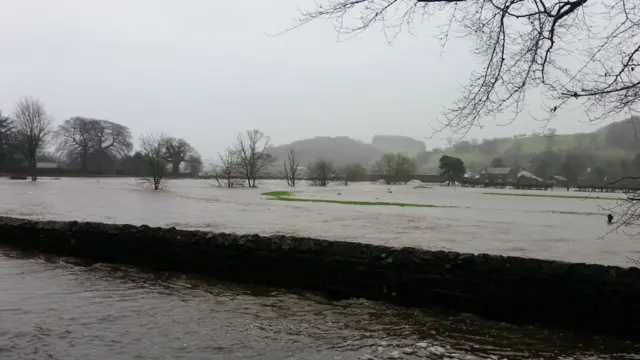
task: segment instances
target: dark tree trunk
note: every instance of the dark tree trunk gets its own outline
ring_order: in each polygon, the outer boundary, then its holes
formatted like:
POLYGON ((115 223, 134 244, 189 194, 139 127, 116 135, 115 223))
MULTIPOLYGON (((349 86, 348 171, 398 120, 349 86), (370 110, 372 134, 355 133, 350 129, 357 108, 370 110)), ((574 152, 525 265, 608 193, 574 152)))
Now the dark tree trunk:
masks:
POLYGON ((37 167, 36 168, 36 163, 35 159, 34 159, 30 167, 31 173, 31 179, 32 181, 36 181, 37 179, 37 175, 36 171, 37 167))
POLYGON ((80 156, 80 164, 81 170, 86 171, 87 169, 88 155, 86 151, 83 151, 80 156))
POLYGON ((172 175, 177 176, 179 175, 180 171, 180 163, 181 165, 182 161, 175 161, 173 162, 172 163, 172 175))

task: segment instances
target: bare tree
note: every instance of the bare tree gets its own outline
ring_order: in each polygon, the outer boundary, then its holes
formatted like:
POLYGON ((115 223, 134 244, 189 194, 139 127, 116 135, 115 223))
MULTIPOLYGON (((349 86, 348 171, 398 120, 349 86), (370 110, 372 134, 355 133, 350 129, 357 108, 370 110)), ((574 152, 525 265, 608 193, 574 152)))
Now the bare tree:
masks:
POLYGON ((51 122, 47 115, 43 105, 39 100, 31 97, 26 97, 19 101, 16 106, 13 118, 15 128, 16 146, 25 159, 30 171, 32 181, 37 181, 37 176, 36 170, 37 164, 37 156, 44 148, 51 133, 51 122))
POLYGON ((56 152, 60 155, 64 154, 71 158, 76 157, 79 159, 81 169, 86 170, 90 152, 94 149, 93 132, 91 128, 96 123, 91 119, 87 119, 79 117, 74 117, 65 121, 54 133, 54 138, 57 142, 56 147, 56 152))
POLYGON ((218 187, 222 187, 231 188, 235 186, 242 185, 240 181, 235 181, 234 177, 237 176, 238 169, 239 163, 235 150, 231 149, 227 149, 223 154, 218 154, 219 158, 220 164, 214 166, 213 176, 217 183, 218 187))
POLYGON ((395 164, 397 160, 397 155, 393 153, 385 153, 381 158, 376 164, 377 173, 383 175, 384 181, 388 184, 392 184, 394 181, 393 177, 395 173, 395 164))
POLYGON ((97 120, 97 124, 93 128, 95 146, 97 150, 101 150, 113 157, 120 158, 130 154, 133 150, 133 144, 132 137, 129 127, 107 120, 97 120))
POLYGON ((333 174, 334 169, 333 164, 329 161, 322 159, 313 163, 308 166, 309 174, 309 178, 313 186, 327 186, 333 174))
POLYGON ((362 181, 366 178, 367 172, 365 168, 359 163, 355 163, 347 166, 339 170, 340 181, 346 186, 351 182, 358 181, 362 181))
POLYGON ((194 157, 199 157, 198 153, 194 149, 186 140, 171 137, 167 137, 165 141, 166 147, 165 151, 165 155, 167 159, 171 165, 171 172, 173 176, 177 176, 180 172, 180 168, 181 164, 194 157))
POLYGON ((188 156, 185 161, 186 161, 187 169, 190 175, 195 177, 197 176, 202 172, 203 164, 201 156, 196 152, 192 154, 188 155, 188 156))
POLYGON ((379 173, 383 175, 383 178, 387 184, 391 184, 405 182, 405 183, 411 180, 411 176, 415 174, 417 166, 415 160, 408 157, 400 153, 397 154, 393 153, 385 153, 376 165, 379 173))
POLYGON ((15 136, 13 120, 8 117, 4 116, 3 117, 0 111, 0 172, 4 171, 4 166, 7 162, 13 147, 15 144, 15 136))
POLYGON ((295 28, 317 19, 331 20, 341 35, 354 36, 379 24, 391 40, 404 30, 411 30, 417 21, 434 25, 441 29, 440 39, 445 45, 453 33, 472 39, 471 52, 481 58, 484 63, 480 71, 473 72, 462 94, 444 113, 443 127, 464 134, 473 127, 480 125, 481 120, 511 109, 514 117, 523 111, 527 92, 535 89, 548 98, 542 102, 549 119, 561 109, 573 102, 584 107, 586 116, 592 121, 611 118, 621 113, 637 110, 640 97, 640 73, 635 71, 640 61, 640 33, 637 25, 640 20, 640 8, 633 0, 602 0, 592 4, 586 0, 500 0, 486 1, 464 0, 320 0, 314 10, 302 12, 295 28), (436 13, 444 13, 447 20, 443 24, 430 16, 436 13), (566 60, 568 54, 572 60, 566 60))
POLYGON ((297 177, 299 170, 299 161, 296 157, 294 150, 290 149, 288 156, 284 163, 284 173, 286 181, 288 186, 295 187, 296 185, 297 177))
POLYGON ((261 131, 255 129, 249 130, 244 134, 240 133, 237 138, 237 143, 234 149, 239 162, 238 169, 247 180, 249 187, 256 187, 256 179, 265 168, 276 161, 268 152, 269 140, 261 131))
POLYGON ((159 190, 163 188, 165 184, 165 179, 164 179, 169 163, 166 156, 166 137, 161 134, 147 134, 140 137, 140 152, 144 160, 145 168, 146 166, 145 172, 147 176, 144 180, 152 186, 155 191, 159 190))
POLYGON ((76 160, 80 162, 80 168, 84 170, 88 170, 90 155, 102 153, 112 158, 116 159, 121 158, 131 153, 133 148, 132 136, 128 127, 110 121, 94 119, 82 117, 72 117, 59 126, 54 134, 57 141, 56 147, 57 153, 67 155, 70 161, 76 160))

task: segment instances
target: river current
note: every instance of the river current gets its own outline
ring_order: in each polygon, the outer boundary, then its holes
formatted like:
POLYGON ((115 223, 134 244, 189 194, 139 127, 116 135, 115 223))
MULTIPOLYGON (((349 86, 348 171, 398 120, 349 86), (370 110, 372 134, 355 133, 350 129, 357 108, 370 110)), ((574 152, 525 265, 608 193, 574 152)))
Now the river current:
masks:
POLYGON ((123 266, 103 264, 83 265, 69 259, 26 255, 9 249, 1 249, 0 258, 0 359, 58 360, 201 359, 370 359, 640 359, 640 347, 630 343, 527 327, 518 327, 482 320, 469 315, 455 315, 436 310, 405 309, 363 300, 331 301, 315 294, 263 287, 235 285, 183 274, 149 273, 123 266))

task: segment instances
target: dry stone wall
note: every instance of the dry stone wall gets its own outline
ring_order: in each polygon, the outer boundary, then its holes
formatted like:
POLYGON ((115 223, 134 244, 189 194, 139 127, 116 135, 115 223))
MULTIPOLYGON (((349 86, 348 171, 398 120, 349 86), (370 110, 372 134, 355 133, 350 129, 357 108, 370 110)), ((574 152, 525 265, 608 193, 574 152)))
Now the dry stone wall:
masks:
POLYGON ((257 283, 322 292, 334 297, 356 297, 384 301, 404 306, 421 307, 435 306, 512 323, 527 323, 636 338, 640 336, 640 269, 571 263, 481 254, 477 255, 386 246, 295 237, 246 235, 86 222, 33 221, 0 216, 0 243, 27 251, 35 251, 82 258, 93 261, 129 264, 156 270, 196 273, 239 282, 257 283))

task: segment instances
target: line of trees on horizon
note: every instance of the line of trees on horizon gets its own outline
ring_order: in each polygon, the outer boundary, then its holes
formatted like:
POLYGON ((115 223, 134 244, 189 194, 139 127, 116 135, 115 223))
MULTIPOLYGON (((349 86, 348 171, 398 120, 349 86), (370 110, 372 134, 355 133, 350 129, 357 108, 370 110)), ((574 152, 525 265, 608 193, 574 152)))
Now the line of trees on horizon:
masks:
MULTIPOLYGON (((47 162, 65 165, 62 174, 71 171, 79 175, 92 174, 101 175, 110 174, 139 177, 150 184, 155 191, 161 189, 167 177, 198 176, 203 172, 203 164, 200 154, 188 141, 161 133, 149 133, 140 135, 138 148, 134 148, 133 135, 128 127, 112 121, 78 116, 67 119, 60 125, 55 127, 42 102, 34 97, 25 97, 17 103, 11 116, 3 116, 0 111, 0 173, 15 174, 27 174, 36 182, 39 171, 38 165, 47 162), (53 153, 46 152, 53 147, 53 153)), ((216 179, 226 179, 229 187, 233 186, 233 179, 243 178, 250 187, 256 187, 256 180, 267 167, 275 162, 275 158, 268 153, 269 138, 260 131, 254 129, 238 134, 235 144, 220 156, 220 164, 213 166, 216 179)))
POLYGON ((67 119, 60 125, 55 127, 41 100, 31 97, 26 97, 18 101, 11 116, 4 116, 0 111, 0 173, 28 174, 33 181, 37 181, 38 165, 47 162, 62 164, 65 171, 73 171, 78 174, 111 174, 135 176, 150 176, 157 171, 159 164, 163 166, 162 172, 175 176, 183 174, 199 174, 202 170, 202 161, 198 152, 186 140, 161 134, 145 134, 140 136, 140 147, 135 150, 132 133, 128 127, 112 121, 78 116, 67 119), (53 152, 46 151, 53 148, 53 152))
POLYGON ((305 167, 301 166, 294 150, 290 148, 288 155, 283 164, 283 169, 282 173, 288 186, 293 187, 302 179, 308 180, 313 186, 327 186, 331 181, 335 181, 346 186, 352 182, 371 180, 373 178, 378 178, 386 184, 399 184, 406 183, 414 178, 417 173, 417 164, 416 159, 406 154, 400 153, 386 153, 374 164, 372 169, 368 170, 361 164, 356 162, 337 169, 331 160, 321 158, 312 162, 305 167))
MULTIPOLYGON (((194 177, 203 173, 203 162, 197 150, 184 139, 162 134, 142 134, 136 150, 130 129, 126 126, 112 121, 78 116, 70 118, 55 128, 41 101, 30 97, 26 97, 17 102, 11 116, 0 116, 0 173, 27 173, 33 181, 37 179, 39 163, 49 161, 63 164, 64 170, 70 173, 102 175, 109 174, 147 178, 194 177), (53 153, 47 153, 46 149, 53 149, 53 153)), ((549 128, 544 138, 546 150, 539 153, 527 153, 519 139, 512 140, 510 146, 505 147, 507 139, 486 140, 479 144, 458 143, 450 149, 454 155, 440 155, 438 171, 452 183, 465 173, 459 169, 477 171, 487 166, 501 166, 526 169, 544 180, 554 175, 565 176, 573 186, 582 178, 591 178, 595 182, 640 175, 640 153, 631 156, 637 147, 636 128, 639 118, 632 117, 622 122, 612 124, 595 133, 578 137, 573 148, 558 149, 555 130, 549 128), (493 164, 465 163, 458 154, 472 153, 495 154, 493 164), (597 143, 615 145, 618 152, 598 150, 597 143)), ((400 153, 386 153, 369 169, 359 162, 336 168, 332 159, 318 158, 302 167, 293 148, 282 162, 282 170, 275 172, 272 166, 279 160, 269 153, 270 138, 260 131, 254 129, 238 134, 235 143, 220 155, 218 164, 212 166, 212 173, 218 184, 225 187, 243 186, 256 187, 256 179, 267 176, 283 178, 293 188, 302 177, 318 186, 326 186, 330 180, 346 184, 378 176, 388 184, 402 183, 411 180, 420 166, 424 167, 433 153, 418 153, 413 157, 400 153)), ((154 188, 161 187, 161 182, 150 180, 154 188)))
MULTIPOLYGON (((167 177, 177 177, 181 175, 196 176, 203 172, 202 156, 186 140, 159 133, 144 134, 140 136, 138 149, 134 147, 133 135, 127 126, 113 121, 79 116, 69 118, 56 127, 41 101, 32 97, 25 97, 17 103, 11 116, 0 116, 0 173, 17 174, 27 174, 36 182, 42 163, 49 162, 64 166, 60 175, 70 172, 80 175, 102 175, 111 174, 144 178, 156 190, 162 188, 167 177)), ((212 166, 212 174, 218 185, 226 187, 243 186, 256 187, 256 182, 277 159, 269 153, 269 137, 255 129, 238 134, 235 143, 220 154, 218 164, 212 166)), ((332 180, 336 180, 346 185, 351 182, 366 180, 367 170, 362 164, 355 163, 336 169, 330 160, 319 159, 301 168, 292 149, 288 157, 284 162, 284 171, 281 175, 290 186, 295 186, 302 170, 306 170, 306 177, 314 185, 325 186, 332 180)), ((388 153, 383 155, 375 166, 385 181, 390 184, 406 181, 406 176, 416 174, 416 160, 405 155, 388 153)))

